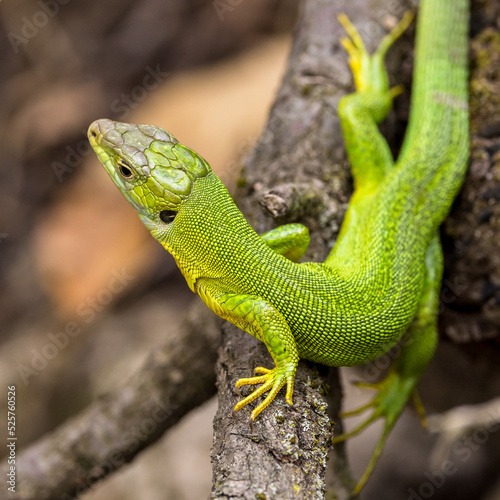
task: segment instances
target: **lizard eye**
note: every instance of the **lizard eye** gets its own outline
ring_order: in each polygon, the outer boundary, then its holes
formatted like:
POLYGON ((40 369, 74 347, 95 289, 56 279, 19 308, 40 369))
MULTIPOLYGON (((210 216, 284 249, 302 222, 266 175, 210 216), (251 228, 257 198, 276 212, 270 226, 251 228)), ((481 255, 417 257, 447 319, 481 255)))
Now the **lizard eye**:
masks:
POLYGON ((174 219, 177 213, 177 212, 170 210, 164 210, 159 213, 160 220, 161 219, 165 224, 171 223, 174 219))
POLYGON ((130 166, 125 160, 121 159, 120 158, 117 162, 118 170, 121 176, 126 179, 131 179, 134 175, 132 170, 130 166))

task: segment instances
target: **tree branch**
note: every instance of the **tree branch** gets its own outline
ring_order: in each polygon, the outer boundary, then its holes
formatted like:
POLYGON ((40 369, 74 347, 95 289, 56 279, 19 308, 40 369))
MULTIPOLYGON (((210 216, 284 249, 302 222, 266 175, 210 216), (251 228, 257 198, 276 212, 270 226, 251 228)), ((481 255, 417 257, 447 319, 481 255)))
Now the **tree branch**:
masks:
POLYGON ((499 163, 500 137, 500 123, 498 117, 498 110, 500 103, 500 84, 496 70, 500 62, 499 50, 500 36, 497 21, 500 14, 500 6, 495 3, 473 2, 470 53, 471 66, 470 83, 471 145, 471 159, 465 183, 452 211, 443 228, 445 247, 445 279, 442 295, 442 321, 446 335, 456 342, 474 342, 485 339, 499 338, 500 325, 500 213, 499 163))
MULTIPOLYGON (((181 329, 167 344, 152 351, 141 369, 114 391, 103 395, 85 410, 31 446, 19 455, 17 462, 19 472, 17 485, 18 493, 11 498, 22 500, 52 500, 56 498, 69 499, 85 491, 95 482, 105 477, 133 459, 139 452, 160 438, 164 432, 175 424, 187 413, 215 394, 215 376, 213 368, 220 339, 220 320, 208 310, 204 304, 197 302, 189 311, 181 329)), ((1 472, 6 478, 7 469, 2 468, 1 472)))

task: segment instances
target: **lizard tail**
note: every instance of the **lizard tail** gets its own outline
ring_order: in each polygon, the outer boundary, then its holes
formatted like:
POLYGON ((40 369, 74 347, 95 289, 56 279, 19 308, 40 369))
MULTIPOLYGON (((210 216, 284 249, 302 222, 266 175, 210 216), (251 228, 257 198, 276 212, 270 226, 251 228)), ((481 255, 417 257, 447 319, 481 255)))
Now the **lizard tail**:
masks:
POLYGON ((412 200, 412 211, 416 222, 425 233, 426 239, 430 240, 435 230, 444 219, 463 181, 469 152, 467 62, 469 11, 468 0, 422 0, 418 16, 415 66, 413 79, 410 117, 403 146, 396 165, 400 167, 395 180, 412 200))

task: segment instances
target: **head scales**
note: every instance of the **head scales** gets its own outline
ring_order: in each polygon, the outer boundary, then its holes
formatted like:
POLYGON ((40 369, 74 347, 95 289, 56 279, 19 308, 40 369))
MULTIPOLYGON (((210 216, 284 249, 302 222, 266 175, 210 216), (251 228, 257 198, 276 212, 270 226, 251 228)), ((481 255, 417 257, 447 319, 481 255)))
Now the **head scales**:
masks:
POLYGON ((151 229, 164 222, 160 217, 161 212, 166 210, 177 212, 180 208, 182 203, 189 195, 196 180, 209 174, 211 169, 207 162, 192 150, 180 144, 170 133, 156 126, 131 124, 102 119, 91 123, 88 132, 89 140, 101 162, 116 185, 137 211, 143 222, 151 229))

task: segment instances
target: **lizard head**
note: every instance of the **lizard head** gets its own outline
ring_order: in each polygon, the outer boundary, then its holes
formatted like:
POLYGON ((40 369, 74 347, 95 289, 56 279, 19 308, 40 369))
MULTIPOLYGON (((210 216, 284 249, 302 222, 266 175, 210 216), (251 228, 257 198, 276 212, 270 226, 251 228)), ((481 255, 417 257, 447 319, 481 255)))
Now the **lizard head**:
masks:
POLYGON ((207 176, 211 172, 211 168, 206 161, 190 149, 182 145, 168 132, 158 127, 150 125, 140 125, 117 122, 106 119, 93 121, 88 130, 89 142, 109 175, 128 201, 134 206, 143 222, 151 231, 173 221, 183 202, 189 195, 196 179, 207 176))

